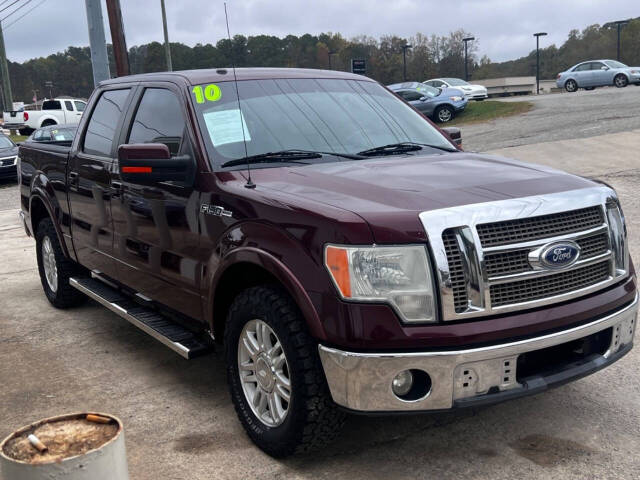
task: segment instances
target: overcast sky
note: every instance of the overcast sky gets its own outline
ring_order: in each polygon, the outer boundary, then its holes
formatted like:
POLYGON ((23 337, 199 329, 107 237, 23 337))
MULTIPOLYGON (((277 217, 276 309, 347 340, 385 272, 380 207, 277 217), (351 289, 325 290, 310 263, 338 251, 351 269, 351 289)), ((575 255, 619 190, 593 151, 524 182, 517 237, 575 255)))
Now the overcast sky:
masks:
MULTIPOLYGON (((550 35, 542 40, 542 45, 561 44, 573 28, 583 29, 587 25, 640 16, 640 0, 321 0, 227 0, 232 34, 256 35, 267 34, 281 36, 306 33, 339 32, 348 38, 363 34, 377 37, 387 33, 409 38, 416 33, 443 35, 460 28, 472 33, 478 40, 479 55, 487 55, 494 61, 503 61, 524 56, 535 47, 534 32, 545 31, 550 35)), ((11 61, 21 61, 62 51, 67 47, 88 45, 88 34, 84 0, 20 0, 18 4, 0 13, 0 20, 23 2, 31 2, 4 21, 7 56, 11 61), (21 15, 38 6, 13 24, 21 15)), ((197 43, 214 43, 226 36, 223 1, 218 0, 166 0, 170 41, 193 45, 197 43)), ((129 47, 155 40, 162 41, 160 0, 121 0, 126 38, 129 47)), ((0 11, 15 1, 0 1, 0 11)), ((105 21, 107 17, 104 0, 102 0, 105 21)), ((106 25, 107 43, 111 33, 106 25)))

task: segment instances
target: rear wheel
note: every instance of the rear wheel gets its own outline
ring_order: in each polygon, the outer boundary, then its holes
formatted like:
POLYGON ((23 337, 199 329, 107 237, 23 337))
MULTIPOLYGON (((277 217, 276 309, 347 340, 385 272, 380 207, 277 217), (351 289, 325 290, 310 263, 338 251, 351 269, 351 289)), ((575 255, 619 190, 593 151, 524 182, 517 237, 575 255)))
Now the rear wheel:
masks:
POLYGON ((441 105, 434 111, 434 116, 437 121, 441 123, 445 123, 451 120, 454 116, 454 109, 447 105, 441 105))
POLYGON ((55 125, 58 123, 52 120, 45 120, 41 125, 41 127, 52 126, 50 125, 55 125))
POLYGON ((80 304, 87 298, 69 284, 69 278, 82 272, 81 267, 71 260, 65 257, 59 242, 56 230, 51 219, 47 217, 40 221, 37 228, 35 237, 38 268, 44 292, 51 304, 58 308, 66 308, 80 304))
POLYGON ((294 303, 287 294, 272 286, 260 286, 248 289, 239 294, 233 302, 228 315, 224 338, 228 381, 233 403, 239 418, 252 441, 269 455, 280 457, 316 449, 331 441, 339 432, 345 416, 332 401, 317 352, 317 344, 307 332, 305 322, 294 303))
POLYGON ((570 79, 565 82, 565 90, 568 92, 572 93, 577 91, 578 89, 578 87, 576 81, 572 79, 570 79))
POLYGON ((33 131, 33 129, 26 127, 19 129, 20 136, 21 135, 26 136, 30 135, 33 131))
POLYGON ((627 86, 628 84, 628 78, 623 74, 618 74, 614 79, 614 85, 618 88, 622 88, 627 86))

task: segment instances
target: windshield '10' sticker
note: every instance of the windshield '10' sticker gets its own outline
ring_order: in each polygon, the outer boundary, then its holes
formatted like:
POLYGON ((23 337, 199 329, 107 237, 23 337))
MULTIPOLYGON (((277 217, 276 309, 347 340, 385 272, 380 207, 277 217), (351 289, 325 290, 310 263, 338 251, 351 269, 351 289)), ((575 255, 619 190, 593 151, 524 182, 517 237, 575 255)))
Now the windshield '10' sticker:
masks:
POLYGON ((209 84, 204 87, 199 85, 193 87, 192 91, 198 104, 202 104, 206 101, 214 102, 220 100, 222 96, 221 90, 219 86, 215 84, 209 84))

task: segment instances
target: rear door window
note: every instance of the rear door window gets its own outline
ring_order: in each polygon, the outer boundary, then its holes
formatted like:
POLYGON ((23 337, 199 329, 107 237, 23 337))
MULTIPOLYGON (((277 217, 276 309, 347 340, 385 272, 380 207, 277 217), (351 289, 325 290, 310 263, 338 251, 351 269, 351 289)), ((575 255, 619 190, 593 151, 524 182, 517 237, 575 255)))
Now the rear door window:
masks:
POLYGON ((93 111, 87 127, 84 140, 83 151, 88 154, 103 156, 110 156, 114 139, 119 122, 125 111, 126 101, 131 89, 108 90, 102 94, 93 111))
POLYGON ((74 110, 73 105, 74 104, 70 101, 65 101, 65 107, 67 111, 72 111, 74 110))
POLYGON ((163 143, 168 147, 172 156, 178 155, 186 125, 179 101, 175 94, 170 90, 158 88, 147 88, 144 93, 133 122, 127 143, 163 143))

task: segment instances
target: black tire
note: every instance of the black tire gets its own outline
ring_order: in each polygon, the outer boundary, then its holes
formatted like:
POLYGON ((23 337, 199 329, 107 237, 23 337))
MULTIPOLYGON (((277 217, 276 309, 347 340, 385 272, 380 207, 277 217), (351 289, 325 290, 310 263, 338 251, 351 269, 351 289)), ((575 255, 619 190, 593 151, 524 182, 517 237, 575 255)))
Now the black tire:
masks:
POLYGON ((618 74, 614 79, 614 85, 618 88, 623 88, 627 86, 629 82, 627 77, 623 74, 618 74))
POLYGON ((48 126, 57 125, 57 122, 56 122, 52 120, 46 120, 42 122, 41 127, 41 128, 44 127, 48 126))
POLYGON ((303 453, 317 449, 333 440, 338 434, 344 422, 345 414, 332 402, 317 350, 317 343, 308 333, 305 321, 294 302, 286 293, 274 286, 256 286, 243 291, 234 299, 228 314, 224 337, 227 378, 232 400, 238 416, 248 435, 255 444, 269 455, 280 458, 296 453, 303 453), (286 358, 291 385, 291 395, 287 413, 281 425, 270 427, 255 415, 243 390, 238 363, 238 343, 245 325, 256 319, 262 320, 272 329, 280 343, 286 358))
POLYGON ((436 122, 441 123, 445 123, 453 119, 455 114, 454 109, 447 105, 438 106, 434 112, 434 118, 436 122))
POLYGON ((565 82, 565 90, 570 93, 574 93, 578 90, 578 86, 576 81, 572 79, 570 79, 565 82))
POLYGON ((58 239, 57 233, 51 219, 47 217, 41 220, 37 228, 35 237, 38 268, 44 292, 49 302, 57 308, 66 308, 77 305, 86 300, 86 296, 76 289, 70 286, 69 281, 70 277, 84 273, 81 267, 77 264, 64 256, 63 252, 58 239), (48 238, 53 251, 53 259, 57 273, 57 287, 54 291, 51 287, 45 273, 45 269, 43 259, 43 242, 48 238))
POLYGON ((33 131, 33 129, 25 127, 20 129, 19 130, 20 135, 26 136, 30 135, 33 131))

